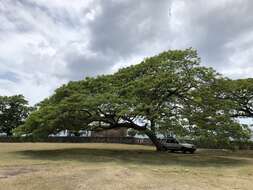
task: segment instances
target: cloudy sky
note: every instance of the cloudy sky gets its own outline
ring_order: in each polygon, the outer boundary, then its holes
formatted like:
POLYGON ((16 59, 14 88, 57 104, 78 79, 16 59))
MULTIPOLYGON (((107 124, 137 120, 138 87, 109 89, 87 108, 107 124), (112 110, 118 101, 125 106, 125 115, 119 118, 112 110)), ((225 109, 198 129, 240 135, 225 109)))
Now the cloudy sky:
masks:
POLYGON ((54 89, 71 80, 79 80, 85 77, 114 72, 121 67, 137 63, 144 58, 169 49, 194 47, 198 50, 203 65, 210 66, 229 77, 238 78, 253 77, 253 14, 252 10, 253 0, 214 0, 210 1, 200 0, 88 0, 0 0, 0 95, 11 95, 20 93, 24 94, 31 104, 36 103, 53 93, 54 89))

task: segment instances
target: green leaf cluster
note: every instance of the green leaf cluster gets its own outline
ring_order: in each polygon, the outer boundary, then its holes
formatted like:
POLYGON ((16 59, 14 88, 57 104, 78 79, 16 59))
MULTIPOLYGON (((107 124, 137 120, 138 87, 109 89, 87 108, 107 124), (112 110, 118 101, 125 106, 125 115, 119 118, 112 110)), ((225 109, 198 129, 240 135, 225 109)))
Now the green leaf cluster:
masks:
POLYGON ((149 58, 144 59, 141 63, 124 68, 113 74, 89 78, 80 81, 70 82, 57 89, 53 95, 40 103, 37 110, 31 114, 27 120, 22 126, 15 130, 15 133, 20 135, 27 134, 46 136, 67 129, 72 131, 87 130, 100 130, 125 127, 136 130, 149 136, 149 137, 159 149, 159 143, 157 143, 157 135, 172 133, 182 136, 197 137, 209 137, 217 139, 243 138, 248 138, 248 128, 240 124, 230 115, 232 110, 236 110, 234 99, 230 100, 229 91, 233 88, 222 88, 225 82, 230 84, 231 80, 224 78, 218 73, 212 69, 200 66, 200 59, 197 54, 196 50, 191 48, 183 50, 170 50, 149 58))

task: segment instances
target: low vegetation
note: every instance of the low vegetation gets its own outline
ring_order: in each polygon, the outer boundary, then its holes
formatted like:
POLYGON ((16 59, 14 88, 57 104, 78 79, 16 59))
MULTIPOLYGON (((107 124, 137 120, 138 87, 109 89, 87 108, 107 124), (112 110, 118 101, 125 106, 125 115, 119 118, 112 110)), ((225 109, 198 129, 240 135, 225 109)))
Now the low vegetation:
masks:
POLYGON ((200 150, 194 155, 188 154, 159 152, 155 152, 154 147, 149 146, 131 145, 109 144, 73 144, 63 143, 59 144, 55 143, 1 143, 0 148, 0 190, 46 190, 50 189, 59 190, 102 190, 178 190, 230 190, 234 189, 247 190, 251 190, 253 185, 253 151, 242 151, 234 152, 222 150, 200 150))

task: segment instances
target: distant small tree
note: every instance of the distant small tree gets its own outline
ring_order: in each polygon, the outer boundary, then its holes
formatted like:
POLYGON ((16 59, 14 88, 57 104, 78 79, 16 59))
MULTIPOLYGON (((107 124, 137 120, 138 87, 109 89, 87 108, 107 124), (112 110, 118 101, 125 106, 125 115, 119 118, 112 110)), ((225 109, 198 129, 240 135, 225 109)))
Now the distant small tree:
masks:
POLYGON ((28 104, 28 103, 27 99, 26 101, 23 95, 16 95, 12 96, 0 96, 0 133, 6 133, 7 137, 12 135, 12 130, 24 123, 25 120, 29 114, 32 109, 28 104))

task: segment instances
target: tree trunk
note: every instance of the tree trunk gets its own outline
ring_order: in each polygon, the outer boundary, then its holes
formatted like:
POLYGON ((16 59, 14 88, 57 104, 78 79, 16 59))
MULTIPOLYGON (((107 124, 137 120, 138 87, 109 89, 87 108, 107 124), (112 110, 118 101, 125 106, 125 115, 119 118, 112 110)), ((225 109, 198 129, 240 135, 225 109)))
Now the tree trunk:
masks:
POLYGON ((150 130, 155 127, 154 126, 154 122, 151 122, 151 128, 151 129, 148 129, 146 127, 142 127, 135 125, 137 124, 129 123, 121 123, 116 125, 111 128, 112 129, 121 128, 125 128, 130 129, 130 128, 134 129, 138 131, 144 132, 149 138, 152 142, 156 148, 157 151, 166 151, 166 150, 161 142, 157 137, 154 131, 152 130, 150 130))
POLYGON ((6 135, 9 137, 12 136, 12 132, 10 131, 6 131, 6 135))
POLYGON ((145 133, 149 138, 155 146, 157 151, 166 151, 166 150, 160 140, 159 140, 154 132, 148 129, 145 131, 145 133))

